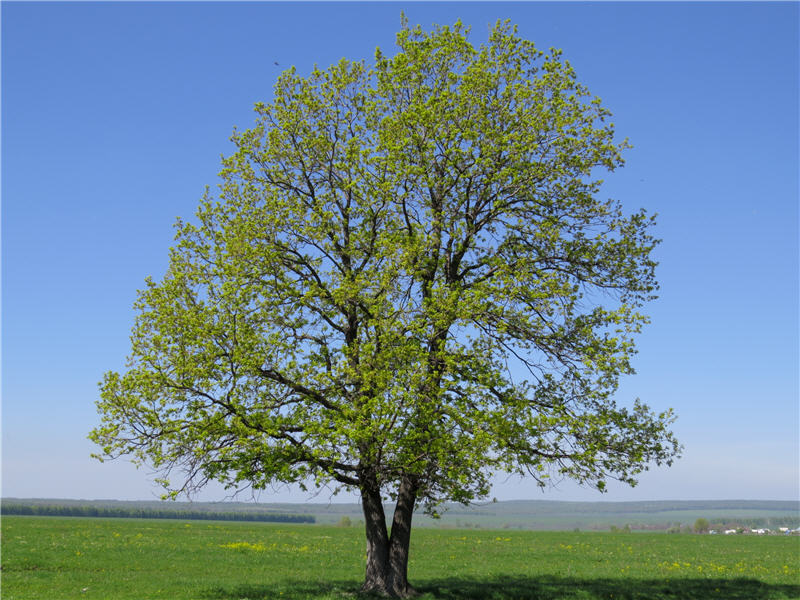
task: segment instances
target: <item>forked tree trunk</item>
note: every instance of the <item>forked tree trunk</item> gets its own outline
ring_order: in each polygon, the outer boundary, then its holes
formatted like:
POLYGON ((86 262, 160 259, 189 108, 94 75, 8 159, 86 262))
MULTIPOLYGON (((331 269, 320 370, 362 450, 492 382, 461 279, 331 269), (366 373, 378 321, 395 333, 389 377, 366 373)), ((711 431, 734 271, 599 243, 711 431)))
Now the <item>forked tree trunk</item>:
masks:
POLYGON ((409 480, 403 480, 398 491, 398 498, 393 517, 390 537, 387 531, 385 515, 379 491, 369 490, 362 490, 362 505, 365 517, 367 545, 367 559, 365 581, 361 590, 393 598, 411 598, 417 593, 407 581, 407 571, 412 517, 416 498, 417 487, 409 480))

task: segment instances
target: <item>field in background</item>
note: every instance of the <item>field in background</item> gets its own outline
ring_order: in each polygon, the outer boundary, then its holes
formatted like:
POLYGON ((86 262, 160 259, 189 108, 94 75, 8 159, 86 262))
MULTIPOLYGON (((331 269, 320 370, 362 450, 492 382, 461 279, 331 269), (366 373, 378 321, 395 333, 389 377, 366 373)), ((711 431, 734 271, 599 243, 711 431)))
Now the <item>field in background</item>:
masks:
MULTIPOLYGON (((356 598, 364 567, 364 540, 361 528, 286 524, 8 516, 2 519, 2 593, 4 600, 54 599, 126 599, 263 600, 277 598, 324 600, 356 598)), ((800 598, 800 536, 731 536, 667 535, 652 533, 544 532, 497 530, 442 530, 420 528, 413 532, 409 576, 425 600, 540 600, 613 599, 763 600, 800 598)))
MULTIPOLYGON (((664 530, 681 525, 690 527, 699 518, 704 518, 713 524, 730 527, 789 527, 793 529, 800 526, 800 501, 748 501, 740 500, 706 501, 610 502, 569 502, 534 500, 497 502, 467 507, 456 504, 444 504, 440 519, 434 519, 422 514, 415 514, 414 521, 416 527, 551 530, 609 530, 612 526, 621 528, 627 525, 637 530, 664 530)), ((2 499, 3 506, 60 506, 73 509, 90 507, 112 511, 164 511, 235 514, 248 516, 263 515, 279 518, 301 515, 312 518, 319 524, 336 524, 345 516, 354 524, 363 518, 360 506, 356 504, 335 504, 315 503, 293 504, 240 502, 136 502, 105 500, 12 499, 2 499)), ((176 518, 187 518, 176 513, 176 518)))

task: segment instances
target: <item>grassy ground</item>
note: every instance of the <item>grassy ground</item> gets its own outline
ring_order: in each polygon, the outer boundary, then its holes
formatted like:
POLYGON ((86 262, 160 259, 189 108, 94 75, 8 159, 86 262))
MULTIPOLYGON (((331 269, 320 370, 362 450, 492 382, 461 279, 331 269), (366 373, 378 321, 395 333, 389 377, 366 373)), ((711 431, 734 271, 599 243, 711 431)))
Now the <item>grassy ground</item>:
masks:
MULTIPOLYGON (((134 599, 263 600, 276 598, 325 600, 356 597, 363 573, 364 543, 361 529, 306 525, 35 517, 4 517, 2 521, 2 597, 7 600, 38 599, 134 599)), ((475 531, 417 529, 413 535, 409 574, 425 600, 487 599, 498 600, 596 600, 722 599, 735 600, 800 599, 800 537, 712 536, 567 532, 475 531)))

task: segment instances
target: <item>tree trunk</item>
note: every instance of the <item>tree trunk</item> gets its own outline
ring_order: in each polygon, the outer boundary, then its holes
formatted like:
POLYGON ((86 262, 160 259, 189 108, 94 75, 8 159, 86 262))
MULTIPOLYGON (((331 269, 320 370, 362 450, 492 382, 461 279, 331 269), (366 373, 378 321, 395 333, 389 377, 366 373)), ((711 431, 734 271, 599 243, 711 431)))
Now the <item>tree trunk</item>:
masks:
POLYGON ((362 505, 365 517, 367 545, 367 559, 365 581, 361 590, 392 598, 408 598, 417 594, 409 584, 407 578, 407 570, 412 517, 416 498, 417 487, 412 481, 405 479, 401 483, 392 522, 391 537, 387 535, 386 519, 380 492, 361 489, 362 505))
POLYGON ((389 552, 389 539, 387 531, 385 515, 380 490, 362 488, 361 492, 362 502, 362 507, 365 518, 366 539, 367 545, 367 558, 365 580, 361 590, 367 592, 383 593, 386 588, 389 552))
POLYGON ((416 483, 408 478, 404 478, 400 486, 392 523, 389 552, 390 587, 397 597, 404 598, 410 597, 416 594, 415 590, 409 584, 407 578, 407 570, 413 512, 416 500, 417 488, 416 483))

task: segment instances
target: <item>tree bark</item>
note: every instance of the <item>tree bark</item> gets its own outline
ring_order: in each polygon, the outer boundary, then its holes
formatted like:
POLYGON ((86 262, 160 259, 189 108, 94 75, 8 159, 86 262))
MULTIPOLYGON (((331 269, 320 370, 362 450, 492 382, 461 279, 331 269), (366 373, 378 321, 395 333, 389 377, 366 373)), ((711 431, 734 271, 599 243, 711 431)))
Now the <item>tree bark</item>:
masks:
POLYGON ((388 535, 385 515, 380 492, 362 488, 362 506, 365 518, 367 545, 367 560, 365 578, 362 591, 368 592, 391 598, 408 598, 417 594, 407 579, 407 571, 412 517, 416 500, 417 486, 411 479, 404 479, 401 483, 392 522, 391 537, 388 535))
POLYGON ((387 531, 385 514, 379 489, 371 489, 363 486, 361 491, 362 507, 365 518, 366 540, 366 553, 367 557, 365 579, 362 590, 366 592, 384 593, 386 588, 388 569, 389 547, 389 539, 387 531))
POLYGON ((406 598, 416 595, 415 589, 408 583, 407 572, 412 520, 418 486, 414 480, 405 477, 401 482, 392 522, 389 552, 389 580, 391 590, 398 598, 406 598))

